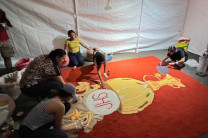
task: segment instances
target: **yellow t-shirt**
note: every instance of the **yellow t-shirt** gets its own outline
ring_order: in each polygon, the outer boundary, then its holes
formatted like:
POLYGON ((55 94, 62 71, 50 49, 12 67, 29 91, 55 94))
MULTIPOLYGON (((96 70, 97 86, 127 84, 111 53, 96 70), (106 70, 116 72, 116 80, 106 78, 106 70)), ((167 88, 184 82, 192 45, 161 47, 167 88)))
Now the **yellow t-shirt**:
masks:
POLYGON ((69 52, 74 53, 76 53, 80 50, 79 45, 82 41, 81 41, 78 37, 76 41, 70 41, 68 38, 65 42, 65 43, 68 48, 69 52))

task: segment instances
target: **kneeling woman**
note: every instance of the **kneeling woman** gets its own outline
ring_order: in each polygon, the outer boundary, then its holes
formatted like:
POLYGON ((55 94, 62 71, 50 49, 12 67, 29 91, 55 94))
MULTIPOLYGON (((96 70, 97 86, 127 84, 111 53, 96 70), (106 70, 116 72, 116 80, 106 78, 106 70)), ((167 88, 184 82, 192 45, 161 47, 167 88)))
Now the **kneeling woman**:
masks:
POLYGON ((69 30, 68 33, 68 37, 69 37, 65 42, 65 46, 64 48, 67 53, 67 48, 69 52, 68 51, 68 55, 70 59, 70 66, 73 66, 74 71, 75 70, 77 66, 82 66, 84 63, 84 59, 80 51, 80 46, 78 45, 81 45, 88 50, 92 50, 87 46, 78 38, 73 30, 69 30))
POLYGON ((68 102, 71 97, 72 99, 72 94, 75 93, 76 89, 72 84, 67 83, 58 89, 55 89, 51 90, 51 92, 50 96, 42 101, 33 108, 28 114, 23 121, 21 127, 20 125, 19 133, 19 137, 22 138, 68 138, 67 134, 65 132, 75 129, 80 129, 84 127, 87 123, 86 121, 81 121, 76 124, 77 125, 69 126, 63 126, 62 123, 62 119, 65 113, 69 110, 71 106, 68 102))

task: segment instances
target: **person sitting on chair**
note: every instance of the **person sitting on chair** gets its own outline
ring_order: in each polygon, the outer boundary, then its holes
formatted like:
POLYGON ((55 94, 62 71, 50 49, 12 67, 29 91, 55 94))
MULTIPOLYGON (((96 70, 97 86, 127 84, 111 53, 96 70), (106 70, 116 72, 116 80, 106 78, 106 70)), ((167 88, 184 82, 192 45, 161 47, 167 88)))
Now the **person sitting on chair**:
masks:
POLYGON ((174 46, 170 46, 168 49, 168 53, 166 57, 164 58, 160 64, 163 65, 164 65, 166 60, 169 58, 172 60, 169 64, 169 65, 174 66, 178 67, 177 66, 181 68, 184 67, 184 61, 185 63, 188 59, 188 55, 184 50, 183 48, 177 48, 174 46))

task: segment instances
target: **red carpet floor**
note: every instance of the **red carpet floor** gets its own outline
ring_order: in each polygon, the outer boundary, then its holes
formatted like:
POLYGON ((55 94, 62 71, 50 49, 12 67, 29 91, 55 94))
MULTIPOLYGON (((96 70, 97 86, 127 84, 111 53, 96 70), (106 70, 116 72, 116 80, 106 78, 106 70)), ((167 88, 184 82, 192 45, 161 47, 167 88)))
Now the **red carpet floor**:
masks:
MULTIPOLYGON (((81 138, 194 138, 199 136, 208 131, 208 88, 184 73, 179 70, 171 69, 168 74, 181 80, 181 81, 186 87, 177 89, 169 86, 163 86, 158 90, 154 92, 155 96, 152 104, 147 107, 143 111, 136 114, 125 115, 118 112, 117 111, 112 114, 104 116, 104 119, 96 124, 91 132, 89 133, 80 132, 78 137, 81 138)), ((155 57, 151 56, 147 57, 125 60, 116 62, 111 62, 107 63, 107 71, 109 71, 109 78, 104 80, 115 78, 131 78, 143 81, 143 76, 145 75, 158 73, 156 67, 160 61, 160 60, 155 57)), ((70 69, 66 69, 62 70, 62 76, 66 82, 70 82, 77 85, 77 82, 84 81, 91 82, 89 83, 94 84, 94 82, 89 80, 91 79, 99 80, 95 69, 92 65, 79 68, 77 68, 75 72, 70 69)))

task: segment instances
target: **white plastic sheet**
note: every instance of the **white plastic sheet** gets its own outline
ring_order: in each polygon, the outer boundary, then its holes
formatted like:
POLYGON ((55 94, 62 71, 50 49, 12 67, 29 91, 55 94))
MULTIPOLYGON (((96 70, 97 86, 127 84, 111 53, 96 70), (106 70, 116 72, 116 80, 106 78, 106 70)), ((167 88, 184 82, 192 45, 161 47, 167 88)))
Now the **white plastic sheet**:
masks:
MULTIPOLYGON (((183 30, 183 26, 185 21, 189 0, 111 0, 22 0, 18 1, 12 0, 0 0, 0 7, 6 12, 9 19, 14 27, 9 29, 9 35, 13 44, 16 53, 15 58, 21 58, 28 57, 32 58, 44 53, 49 53, 54 47, 63 48, 64 40, 67 36, 67 31, 70 29, 77 31, 79 36, 84 43, 89 46, 97 46, 106 52, 114 52, 137 48, 141 51, 150 50, 166 49, 171 45, 175 45, 178 37, 180 37, 183 30), (112 9, 106 10, 106 5, 108 1, 111 8, 112 9)), ((82 46, 80 51, 83 51, 82 46)))
POLYGON ((194 59, 189 59, 185 62, 186 66, 187 64, 188 66, 194 68, 192 67, 196 67, 200 64, 194 59))

